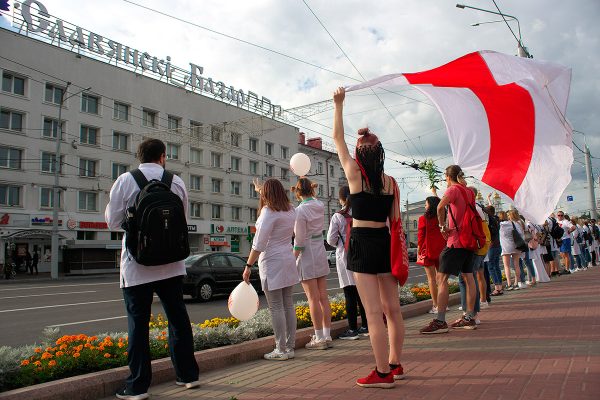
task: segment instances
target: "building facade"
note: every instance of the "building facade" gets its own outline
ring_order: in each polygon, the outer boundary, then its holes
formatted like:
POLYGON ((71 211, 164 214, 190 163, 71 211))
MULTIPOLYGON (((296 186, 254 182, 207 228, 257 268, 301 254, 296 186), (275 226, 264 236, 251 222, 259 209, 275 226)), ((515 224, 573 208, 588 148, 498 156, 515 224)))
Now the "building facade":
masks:
POLYGON ((136 167, 135 149, 144 138, 159 138, 167 144, 167 168, 181 177, 187 185, 190 200, 188 218, 191 246, 194 252, 223 250, 248 255, 257 214, 258 197, 252 184, 252 177, 281 179, 285 186, 292 186, 288 160, 298 149, 298 129, 271 117, 155 79, 9 30, 0 29, 3 57, 0 61, 2 84, 0 96, 0 264, 10 255, 17 263, 22 263, 27 251, 40 254, 40 271, 48 271, 52 256, 50 239, 54 203, 59 205, 60 262, 62 271, 67 272, 118 268, 122 232, 109 232, 103 217, 110 189, 116 177, 136 167), (60 195, 54 200, 54 170, 57 138, 61 129, 59 179, 60 195))

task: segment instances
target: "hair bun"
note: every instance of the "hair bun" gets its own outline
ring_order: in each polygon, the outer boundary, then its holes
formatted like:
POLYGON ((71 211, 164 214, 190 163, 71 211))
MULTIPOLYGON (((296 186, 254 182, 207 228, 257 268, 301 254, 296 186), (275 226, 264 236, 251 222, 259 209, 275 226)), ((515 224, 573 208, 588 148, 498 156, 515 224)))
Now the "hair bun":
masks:
POLYGON ((358 132, 357 132, 359 136, 366 136, 370 134, 372 134, 371 133, 368 127, 366 127, 358 130, 358 132))

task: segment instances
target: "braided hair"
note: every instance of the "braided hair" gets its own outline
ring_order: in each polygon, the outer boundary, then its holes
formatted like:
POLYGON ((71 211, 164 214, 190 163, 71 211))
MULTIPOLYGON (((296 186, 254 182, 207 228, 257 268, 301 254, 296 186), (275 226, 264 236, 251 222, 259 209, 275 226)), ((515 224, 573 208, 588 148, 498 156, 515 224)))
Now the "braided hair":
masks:
POLYGON ((381 194, 384 185, 382 176, 384 171, 385 152, 381 143, 376 136, 370 132, 368 128, 363 128, 358 131, 359 137, 355 151, 355 159, 367 184, 372 192, 377 195, 381 194))

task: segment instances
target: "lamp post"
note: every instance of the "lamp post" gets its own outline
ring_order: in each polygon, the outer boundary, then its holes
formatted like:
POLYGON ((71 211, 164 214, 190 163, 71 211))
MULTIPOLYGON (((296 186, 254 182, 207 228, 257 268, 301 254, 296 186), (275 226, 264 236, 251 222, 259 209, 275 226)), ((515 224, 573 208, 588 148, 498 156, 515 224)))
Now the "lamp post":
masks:
POLYGON ((517 17, 511 15, 484 9, 470 6, 462 4, 456 4, 457 8, 463 9, 467 8, 502 16, 504 20, 486 22, 482 23, 472 24, 472 26, 477 26, 481 24, 487 23, 500 22, 504 21, 508 24, 504 17, 508 17, 513 19, 517 22, 518 32, 518 41, 517 56, 527 58, 532 58, 532 55, 529 53, 527 48, 523 44, 520 27, 519 21, 517 17))
POLYGON ((58 116, 58 124, 56 142, 56 148, 54 160, 54 176, 53 199, 53 224, 51 242, 51 279, 58 279, 58 243, 59 239, 58 228, 59 196, 59 179, 60 157, 60 149, 63 131, 62 128, 62 110, 64 102, 68 99, 80 93, 91 89, 91 87, 83 89, 66 97, 65 95, 72 82, 67 82, 65 89, 61 94, 58 116))

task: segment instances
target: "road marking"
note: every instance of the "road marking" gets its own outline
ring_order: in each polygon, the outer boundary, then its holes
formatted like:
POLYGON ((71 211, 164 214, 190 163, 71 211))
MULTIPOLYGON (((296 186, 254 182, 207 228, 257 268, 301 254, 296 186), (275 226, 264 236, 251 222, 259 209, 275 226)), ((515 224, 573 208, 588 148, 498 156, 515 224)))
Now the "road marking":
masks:
POLYGON ((123 299, 117 299, 113 300, 107 300, 91 302, 75 303, 67 304, 53 305, 33 307, 17 309, 5 310, 0 310, 0 313, 5 313, 21 311, 25 311, 41 309, 54 308, 74 306, 83 305, 106 303, 112 302, 123 301, 123 299))
POLYGON ((0 300, 7 299, 23 298, 36 297, 46 296, 63 295, 77 294, 88 293, 95 293, 98 291, 92 290, 88 291, 73 292, 55 293, 44 294, 26 295, 16 296, 4 297, 0 297, 0 300))
POLYGON ((117 285, 120 283, 117 281, 113 282, 105 283, 94 283, 82 284, 60 285, 47 286, 27 287, 21 287, 4 289, 0 289, 0 291, 8 291, 21 290, 44 289, 50 288, 71 287, 89 286, 102 285, 117 285))
POLYGON ((107 318, 95 319, 91 320, 74 322, 70 323, 58 324, 46 326, 48 328, 60 327, 67 326, 82 324, 95 322, 111 320, 126 318, 128 317, 126 316, 120 316, 116 317, 111 317, 107 318))

